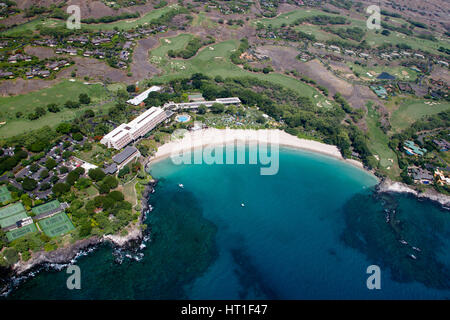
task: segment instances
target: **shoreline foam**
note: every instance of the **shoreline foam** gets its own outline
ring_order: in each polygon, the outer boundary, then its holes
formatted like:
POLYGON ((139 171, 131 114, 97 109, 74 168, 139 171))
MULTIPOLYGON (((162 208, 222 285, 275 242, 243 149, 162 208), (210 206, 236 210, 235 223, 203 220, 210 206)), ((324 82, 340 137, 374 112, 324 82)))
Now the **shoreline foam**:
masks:
POLYGON ((339 160, 351 165, 373 176, 379 183, 379 178, 375 176, 373 172, 366 169, 362 163, 356 160, 343 158, 343 157, 337 146, 327 144, 312 140, 302 139, 278 129, 263 129, 259 130, 249 129, 221 129, 210 128, 206 129, 193 131, 187 131, 182 138, 166 143, 159 147, 155 155, 150 158, 148 164, 150 166, 155 163, 165 159, 177 153, 196 150, 210 146, 231 144, 237 141, 244 141, 248 143, 261 143, 270 144, 271 140, 272 134, 278 135, 277 143, 282 147, 313 152, 339 160))

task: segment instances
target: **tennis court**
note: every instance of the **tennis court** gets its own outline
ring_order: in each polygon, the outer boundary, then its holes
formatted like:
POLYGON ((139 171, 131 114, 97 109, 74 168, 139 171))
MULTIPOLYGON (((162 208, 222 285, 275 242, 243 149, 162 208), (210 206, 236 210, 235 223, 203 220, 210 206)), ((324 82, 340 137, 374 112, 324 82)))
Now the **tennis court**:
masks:
POLYGON ((1 185, 3 186, 0 186, 0 202, 4 202, 8 201, 12 199, 10 191, 9 191, 5 185, 1 185))
POLYGON ((0 226, 3 228, 5 228, 15 224, 16 222, 26 218, 28 217, 26 213, 24 212, 20 212, 18 213, 0 220, 0 226))
POLYGON ((6 235, 9 241, 12 241, 21 237, 25 236, 25 235, 30 233, 37 232, 37 229, 34 223, 25 226, 18 229, 13 230, 6 233, 6 235))
POLYGON ((3 228, 13 225, 18 221, 28 217, 27 216, 25 209, 21 203, 15 203, 17 204, 10 205, 1 209, 0 210, 0 226, 3 228))
POLYGON ((36 215, 38 215, 52 211, 61 207, 61 205, 59 201, 57 200, 53 200, 53 201, 40 205, 36 207, 32 208, 32 212, 36 215))
POLYGON ((60 213, 48 218, 46 218, 39 221, 39 224, 44 233, 50 237, 57 236, 68 232, 74 229, 74 227, 72 223, 68 217, 65 213, 60 213))
POLYGON ((0 209, 0 219, 6 218, 7 217, 18 213, 23 211, 24 212, 26 211, 22 204, 20 203, 16 203, 0 209))

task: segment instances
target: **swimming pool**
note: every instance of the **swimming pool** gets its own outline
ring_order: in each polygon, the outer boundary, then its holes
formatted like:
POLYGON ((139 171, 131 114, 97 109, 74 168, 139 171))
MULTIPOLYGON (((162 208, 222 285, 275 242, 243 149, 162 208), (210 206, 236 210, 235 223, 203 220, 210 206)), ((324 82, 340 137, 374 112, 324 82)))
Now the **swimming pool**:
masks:
POLYGON ((176 120, 179 122, 186 122, 190 120, 190 116, 186 115, 180 115, 176 117, 176 120))

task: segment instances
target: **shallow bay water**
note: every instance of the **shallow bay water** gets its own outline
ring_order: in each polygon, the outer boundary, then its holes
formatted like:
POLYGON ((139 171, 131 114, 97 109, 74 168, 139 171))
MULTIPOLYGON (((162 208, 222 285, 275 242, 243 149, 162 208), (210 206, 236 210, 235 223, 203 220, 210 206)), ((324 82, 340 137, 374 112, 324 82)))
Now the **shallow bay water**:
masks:
POLYGON ((70 290, 66 288, 66 271, 45 271, 24 282, 7 297, 13 299, 298 299, 444 299, 450 297, 450 213, 429 201, 420 201, 408 195, 378 195, 374 193, 376 179, 364 171, 338 160, 309 152, 282 148, 280 154, 279 173, 271 176, 261 176, 259 165, 174 165, 168 158, 151 166, 151 174, 160 180, 149 201, 154 208, 145 221, 151 229, 151 241, 146 243, 141 261, 126 258, 119 265, 110 246, 104 245, 77 261, 82 273, 82 290, 70 290), (374 263, 381 269, 381 290, 368 290, 366 268, 374 263), (386 212, 395 212, 393 223, 386 223, 386 212), (417 255, 417 260, 410 259, 409 254, 417 255), (408 245, 400 244, 399 239, 407 241, 408 245), (420 248, 420 252, 413 250, 413 246, 420 248))

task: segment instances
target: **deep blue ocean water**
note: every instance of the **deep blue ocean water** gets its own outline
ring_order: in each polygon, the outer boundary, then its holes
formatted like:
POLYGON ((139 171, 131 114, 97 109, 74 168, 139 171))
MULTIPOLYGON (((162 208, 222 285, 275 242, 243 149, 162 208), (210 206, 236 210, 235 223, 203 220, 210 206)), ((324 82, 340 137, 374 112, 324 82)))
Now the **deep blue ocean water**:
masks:
POLYGON ((66 287, 66 271, 45 271, 24 282, 8 296, 14 299, 211 299, 450 299, 450 213, 429 201, 420 201, 408 195, 376 195, 373 191, 377 180, 367 173, 346 163, 324 156, 303 151, 281 149, 278 175, 261 177, 259 165, 174 165, 168 158, 151 166, 151 174, 160 180, 149 201, 155 209, 148 216, 147 223, 151 230, 151 240, 142 251, 143 257, 138 261, 126 258, 121 263, 124 253, 114 252, 110 246, 104 245, 76 262, 82 270, 82 289, 70 291, 66 287), (368 290, 366 268, 374 263, 381 268, 381 290, 368 290), (395 212, 390 223, 386 223, 386 212, 395 212), (399 239, 407 240, 408 245, 400 244, 399 239), (420 247, 421 252, 413 251, 412 246, 420 247), (409 254, 416 254, 417 260, 410 259, 409 254))

